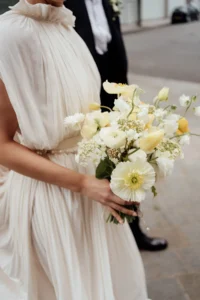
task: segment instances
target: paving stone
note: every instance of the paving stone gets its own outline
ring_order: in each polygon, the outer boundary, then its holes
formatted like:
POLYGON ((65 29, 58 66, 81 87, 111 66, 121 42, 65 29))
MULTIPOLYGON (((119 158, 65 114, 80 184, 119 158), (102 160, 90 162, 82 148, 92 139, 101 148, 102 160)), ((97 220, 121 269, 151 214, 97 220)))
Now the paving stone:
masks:
POLYGON ((164 251, 156 253, 142 252, 142 257, 143 259, 148 280, 152 280, 162 278, 172 277, 173 276, 187 273, 187 270, 181 260, 176 253, 175 253, 171 250, 166 250, 168 251, 164 251))
POLYGON ((199 300, 200 298, 200 273, 195 273, 191 274, 186 274, 179 277, 180 283, 181 283, 183 287, 185 292, 189 295, 190 300, 199 300))
MULTIPOLYGON (((155 300, 190 300, 187 295, 183 290, 180 285, 175 278, 170 278, 166 279, 162 279, 151 281, 148 282, 148 295, 150 299, 155 300)), ((194 299, 197 300, 199 299, 194 299)))

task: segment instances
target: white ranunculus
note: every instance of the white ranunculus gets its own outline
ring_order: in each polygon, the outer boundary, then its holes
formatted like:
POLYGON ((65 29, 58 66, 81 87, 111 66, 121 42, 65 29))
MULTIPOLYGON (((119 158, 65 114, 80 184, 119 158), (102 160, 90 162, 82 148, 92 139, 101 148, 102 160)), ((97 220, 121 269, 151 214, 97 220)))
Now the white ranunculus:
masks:
MULTIPOLYGON (((147 155, 143 150, 139 149, 139 150, 134 153, 133 153, 128 156, 129 160, 132 162, 134 162, 139 159, 140 160, 143 162, 146 162, 147 160, 147 155)), ((131 149, 130 152, 131 153, 131 149)))
POLYGON ((190 97, 183 94, 179 99, 180 105, 183 107, 187 107, 189 105, 190 101, 190 97))
POLYGON ((195 108, 194 111, 194 112, 196 116, 200 116, 200 106, 199 106, 195 108))
POLYGON ((102 128, 100 132, 100 137, 103 141, 106 146, 110 148, 115 148, 117 149, 122 147, 125 146, 126 140, 126 133, 120 130, 113 129, 112 127, 108 127, 106 128, 102 128))
POLYGON ((170 138, 171 137, 174 135, 178 128, 178 124, 177 121, 173 120, 164 120, 164 126, 165 136, 170 138))
POLYGON ((174 160, 164 157, 161 157, 156 160, 157 162, 160 173, 160 175, 165 177, 171 175, 173 170, 174 164, 174 160))
POLYGON ((131 109, 129 104, 125 101, 124 101, 123 97, 119 97, 121 98, 116 99, 114 103, 115 107, 114 105, 114 109, 116 109, 120 112, 122 113, 127 112, 129 112, 131 109))
POLYGON ((76 113, 75 115, 66 117, 64 121, 64 125, 65 127, 69 127, 75 130, 80 130, 85 118, 85 115, 81 113, 76 113))
POLYGON ((190 136, 188 135, 182 135, 184 136, 180 137, 180 145, 189 145, 190 143, 190 136))
POLYGON ((145 199, 146 192, 150 190, 155 183, 155 172, 153 167, 147 162, 142 162, 141 160, 137 160, 134 162, 122 162, 117 165, 113 172, 111 176, 111 181, 110 185, 112 192, 122 199, 139 203, 145 199))

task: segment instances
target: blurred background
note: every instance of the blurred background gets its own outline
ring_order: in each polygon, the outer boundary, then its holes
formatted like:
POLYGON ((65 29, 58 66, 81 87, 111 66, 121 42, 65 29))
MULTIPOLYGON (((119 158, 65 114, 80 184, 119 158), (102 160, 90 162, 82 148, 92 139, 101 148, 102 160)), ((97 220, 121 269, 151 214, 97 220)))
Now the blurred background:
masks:
MULTIPOLYGON (((150 103, 159 90, 164 86, 170 87, 170 102, 176 105, 183 92, 187 95, 199 95, 200 102, 200 23, 199 18, 200 0, 193 1, 181 0, 122 0, 123 7, 121 17, 122 29, 129 59, 129 82, 139 84, 146 92, 143 98, 150 103)), ((143 252, 142 254, 147 274, 149 297, 153 300, 200 300, 200 294, 200 138, 193 137, 191 144, 185 148, 185 160, 178 162, 173 175, 158 186, 159 196, 154 200, 151 195, 148 201, 144 202, 142 223, 145 231, 149 227, 149 234, 153 236, 163 236, 169 241, 169 247, 166 251, 158 253, 143 252)), ((194 117, 191 111, 188 116, 192 132, 200 134, 200 119, 194 117)), ((0 0, 0 14, 8 10, 8 5, 14 5, 17 1, 12 0, 0 0)))

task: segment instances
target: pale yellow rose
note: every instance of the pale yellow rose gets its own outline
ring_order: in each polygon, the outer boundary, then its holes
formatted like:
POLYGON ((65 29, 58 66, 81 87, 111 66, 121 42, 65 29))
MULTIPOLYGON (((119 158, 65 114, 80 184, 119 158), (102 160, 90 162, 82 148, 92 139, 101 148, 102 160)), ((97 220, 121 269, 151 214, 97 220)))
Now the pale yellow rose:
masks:
POLYGON ((90 139, 96 134, 98 130, 98 126, 97 122, 94 121, 96 120, 90 119, 86 119, 83 126, 81 130, 81 136, 86 139, 90 139))
POLYGON ((169 93, 169 88, 165 87, 163 89, 162 88, 158 94, 157 99, 160 101, 168 101, 169 93))
POLYGON ((164 132, 161 130, 159 130, 148 134, 146 137, 140 138, 139 143, 139 147, 144 151, 148 153, 152 152, 156 147, 162 140, 164 136, 164 132))
POLYGON ((96 103, 91 103, 89 106, 90 111, 100 110, 100 104, 96 103))

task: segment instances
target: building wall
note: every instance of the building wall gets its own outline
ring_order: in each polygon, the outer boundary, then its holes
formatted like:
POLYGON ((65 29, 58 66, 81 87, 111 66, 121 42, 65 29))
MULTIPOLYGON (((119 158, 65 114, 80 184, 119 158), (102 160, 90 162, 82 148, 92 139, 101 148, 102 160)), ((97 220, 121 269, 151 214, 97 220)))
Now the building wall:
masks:
POLYGON ((186 0, 168 0, 168 15, 170 16, 172 12, 176 7, 181 6, 185 4, 186 4, 186 0))
POLYGON ((143 0, 142 3, 142 18, 143 20, 160 19, 165 17, 165 0, 143 0))
POLYGON ((137 0, 124 0, 123 3, 123 7, 121 16, 121 20, 123 24, 127 24, 136 23, 137 21, 137 0))

